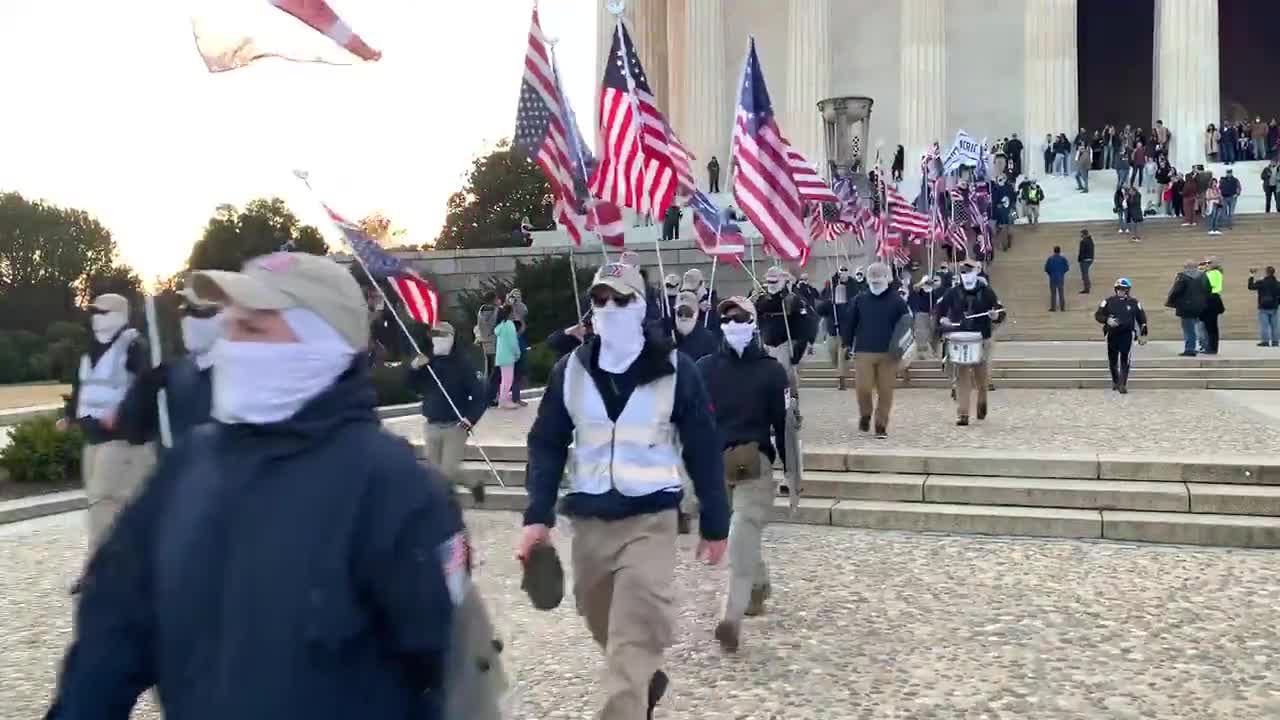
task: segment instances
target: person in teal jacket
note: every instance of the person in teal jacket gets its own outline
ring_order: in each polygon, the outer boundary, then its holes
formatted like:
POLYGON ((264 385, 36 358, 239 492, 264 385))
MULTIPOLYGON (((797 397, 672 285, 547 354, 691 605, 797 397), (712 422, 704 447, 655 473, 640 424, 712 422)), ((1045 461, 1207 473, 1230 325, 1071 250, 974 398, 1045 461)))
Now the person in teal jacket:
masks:
POLYGON ((519 360, 521 353, 518 335, 512 316, 512 307, 504 304, 498 311, 495 331, 496 341, 495 364, 500 372, 499 407, 505 409, 517 409, 521 406, 511 400, 511 390, 514 377, 515 364, 519 360))

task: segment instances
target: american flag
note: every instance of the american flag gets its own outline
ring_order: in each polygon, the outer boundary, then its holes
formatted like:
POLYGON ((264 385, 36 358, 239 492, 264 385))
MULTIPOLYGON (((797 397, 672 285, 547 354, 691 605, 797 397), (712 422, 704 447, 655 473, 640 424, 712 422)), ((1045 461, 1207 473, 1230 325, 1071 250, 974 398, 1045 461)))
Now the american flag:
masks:
POLYGON ((636 50, 623 22, 619 19, 605 69, 603 89, 600 99, 600 136, 603 142, 602 156, 590 179, 591 194, 598 198, 658 219, 673 202, 679 180, 668 133, 668 123, 659 109, 636 50))
POLYGON ((886 186, 886 202, 889 215, 890 228, 897 230, 909 237, 922 237, 927 235, 929 230, 929 216, 917 210, 914 206, 903 197, 896 187, 886 186))
POLYGON ((804 220, 804 198, 790 167, 788 156, 790 148, 778 126, 756 51, 755 40, 751 38, 737 109, 732 151, 737 171, 734 175, 733 191, 737 203, 763 237, 767 246, 773 248, 782 258, 793 261, 799 258, 808 241, 804 220))
POLYGON ((852 224, 840 220, 836 208, 828 204, 811 205, 814 210, 809 223, 811 241, 818 241, 831 242, 840 236, 852 230, 852 224))
POLYGON ((375 280, 387 280, 401 298, 414 321, 430 326, 434 325, 438 317, 439 301, 438 294, 432 285, 396 258, 384 250, 357 226, 325 206, 330 219, 343 234, 345 239, 360 262, 375 280))
POLYGON ((721 210, 714 205, 706 194, 699 190, 695 190, 688 204, 689 209, 694 211, 693 224, 699 248, 710 257, 740 256, 746 249, 744 238, 739 227, 725 218, 721 210))
POLYGON ((444 542, 437 546, 437 556, 443 572, 450 598, 455 607, 462 605, 470 585, 470 573, 472 569, 471 549, 466 534, 460 531, 444 542))
POLYGON ((787 156, 793 177, 803 199, 813 202, 828 203, 838 203, 839 199, 832 189, 803 156, 788 145, 787 156))
POLYGON ((211 73, 224 72, 247 66, 259 60, 273 58, 292 62, 349 65, 356 59, 368 62, 378 61, 382 54, 371 47, 322 0, 193 0, 190 7, 192 28, 197 50, 211 73), (338 52, 338 46, 347 52, 338 52))
POLYGON ((620 211, 615 205, 592 198, 588 191, 587 176, 596 163, 580 133, 573 111, 561 89, 557 72, 535 8, 532 18, 512 149, 532 159, 543 171, 556 198, 555 217, 580 247, 584 235, 595 229, 604 243, 615 246, 622 246, 625 230, 620 211))

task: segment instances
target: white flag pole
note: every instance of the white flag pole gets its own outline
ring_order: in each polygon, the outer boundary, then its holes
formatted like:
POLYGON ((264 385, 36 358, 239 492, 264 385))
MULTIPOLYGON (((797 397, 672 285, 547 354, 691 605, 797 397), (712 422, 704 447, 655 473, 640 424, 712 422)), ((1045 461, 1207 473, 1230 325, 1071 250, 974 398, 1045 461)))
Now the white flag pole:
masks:
MULTIPOLYGON (((351 248, 354 259, 382 298, 385 306, 391 313, 410 344, 415 354, 419 356, 424 355, 416 340, 410 332, 381 286, 368 269, 360 255, 351 248)), ((473 436, 473 429, 454 401, 429 363, 425 367, 469 436, 473 436)), ((477 442, 475 446, 493 476, 500 486, 506 488, 505 484, 481 445, 477 442)), ((309 181, 309 174, 305 171, 295 170, 294 174, 314 196, 315 192, 309 181)))

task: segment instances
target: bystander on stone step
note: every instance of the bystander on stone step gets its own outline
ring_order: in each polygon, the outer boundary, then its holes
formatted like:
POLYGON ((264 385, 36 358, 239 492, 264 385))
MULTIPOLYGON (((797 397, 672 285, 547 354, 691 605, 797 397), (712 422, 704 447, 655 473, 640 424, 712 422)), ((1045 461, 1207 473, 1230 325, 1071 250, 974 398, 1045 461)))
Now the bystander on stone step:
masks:
POLYGON ((1159 543, 1206 545, 1258 548, 1280 548, 1280 518, 1239 515, 1187 513, 1157 513, 1114 510, 1102 510, 1103 537, 1107 539, 1159 543))
POLYGON ((1198 513, 1269 516, 1280 517, 1280 487, 1273 486, 1209 483, 1194 483, 1186 483, 1190 496, 1191 512, 1198 513))
POLYGON ((832 524, 838 526, 890 530, 925 531, 993 535, 1015 535, 1041 537, 1102 538, 1102 517, 1100 511, 1068 509, 871 501, 839 501, 832 509, 832 524))
POLYGON ((1189 508, 1188 492, 1185 483, 1153 482, 969 476, 965 477, 929 475, 924 485, 925 502, 936 503, 1091 509, 1126 509, 1148 511, 1187 512, 1189 508))

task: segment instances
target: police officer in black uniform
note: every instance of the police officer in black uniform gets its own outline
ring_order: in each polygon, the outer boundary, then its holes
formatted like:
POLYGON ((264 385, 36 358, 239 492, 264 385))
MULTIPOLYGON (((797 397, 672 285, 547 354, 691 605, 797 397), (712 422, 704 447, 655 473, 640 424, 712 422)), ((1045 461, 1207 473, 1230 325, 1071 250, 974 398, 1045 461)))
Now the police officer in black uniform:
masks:
POLYGON ((1127 382, 1130 366, 1130 355, 1135 335, 1140 344, 1145 344, 1148 333, 1147 316, 1140 302, 1131 296, 1132 284, 1130 280, 1122 277, 1117 280, 1114 286, 1115 294, 1101 302, 1094 317, 1102 325, 1107 341, 1108 359, 1114 390, 1122 394, 1127 394, 1127 382))

